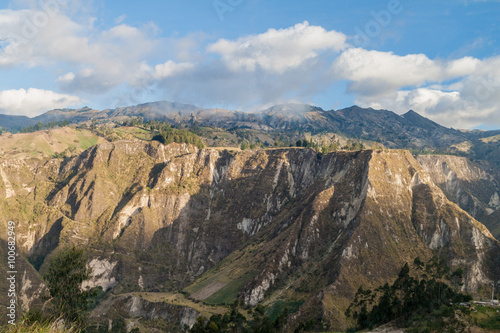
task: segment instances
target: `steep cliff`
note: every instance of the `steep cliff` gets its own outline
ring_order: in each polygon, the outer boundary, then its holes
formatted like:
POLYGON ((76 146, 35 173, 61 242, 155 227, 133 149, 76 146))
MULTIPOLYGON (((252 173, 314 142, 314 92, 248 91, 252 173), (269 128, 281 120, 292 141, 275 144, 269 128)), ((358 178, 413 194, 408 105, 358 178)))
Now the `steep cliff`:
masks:
MULTIPOLYGON (((2 198, 2 219, 16 221, 20 237, 19 248, 42 273, 49 256, 65 244, 83 244, 91 253, 92 277, 84 286, 100 286, 117 294, 142 291, 163 292, 185 289, 193 298, 216 304, 230 303, 239 297, 249 304, 299 301, 304 303, 291 324, 315 313, 337 328, 345 326, 344 310, 359 284, 375 285, 393 278, 401 264, 418 256, 424 259, 436 254, 446 258, 449 265, 466 267, 466 291, 477 293, 493 278, 499 279, 498 243, 485 227, 449 200, 416 159, 407 150, 343 152, 322 156, 309 149, 273 149, 236 152, 198 148, 181 144, 163 145, 157 142, 119 141, 97 145, 72 158, 32 160, 22 159, 4 161, 0 187, 2 198)), ((132 308, 149 313, 151 305, 124 297, 123 302, 115 301, 106 304, 136 304, 132 308)), ((178 308, 164 308, 172 313, 167 316, 178 317, 178 308)))
MULTIPOLYGON (((268 304, 278 301, 301 300, 305 303, 297 315, 296 322, 318 313, 335 327, 345 327, 343 312, 359 285, 371 286, 380 284, 393 278, 403 263, 419 256, 426 259, 435 254, 445 257, 452 266, 466 266, 465 290, 475 293, 494 276, 498 276, 498 243, 484 226, 447 199, 420 164, 406 151, 343 153, 328 155, 318 159, 304 151, 286 151, 284 165, 290 165, 291 176, 281 180, 287 186, 301 184, 300 188, 274 219, 255 236, 256 240, 231 255, 186 290, 208 301, 224 300, 223 295, 230 293, 235 282, 253 272, 258 273, 242 287, 241 295, 247 304, 253 305, 263 301, 268 304), (296 154, 308 157, 309 165, 304 168, 304 163, 296 164, 298 160, 296 154), (302 169, 308 172, 296 172, 302 169)), ((250 226, 260 225, 258 217, 243 220, 250 226)))
POLYGON ((434 183, 440 187, 449 199, 458 205, 478 220, 485 224, 496 238, 500 240, 500 185, 497 178, 479 165, 463 157, 440 155, 422 155, 415 157, 419 162, 430 175, 434 183))

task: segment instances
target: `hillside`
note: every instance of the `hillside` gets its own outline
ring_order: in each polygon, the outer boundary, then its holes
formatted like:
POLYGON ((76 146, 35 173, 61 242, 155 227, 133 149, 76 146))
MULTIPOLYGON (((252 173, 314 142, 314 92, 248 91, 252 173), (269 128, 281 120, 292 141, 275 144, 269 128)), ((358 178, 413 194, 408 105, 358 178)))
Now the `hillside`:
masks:
MULTIPOLYGON (((486 132, 460 131, 444 127, 411 111, 401 116, 386 110, 377 110, 355 106, 343 109, 326 111, 318 107, 300 104, 289 104, 277 105, 258 112, 247 112, 218 109, 204 109, 191 105, 162 101, 99 111, 90 108, 53 110, 33 118, 10 116, 3 115, 0 119, 0 127, 15 130, 39 122, 45 123, 68 120, 73 123, 89 121, 121 121, 137 117, 164 121, 185 126, 191 126, 196 122, 199 126, 224 128, 245 127, 266 132, 273 131, 291 135, 297 131, 314 133, 329 132, 346 135, 347 137, 375 141, 379 142, 390 148, 402 148, 425 149, 433 148, 446 149, 453 145, 490 136, 486 132)), ((491 135, 499 134, 491 130, 491 135)))
MULTIPOLYGON (((52 110, 34 118, 0 115, 0 127, 14 132, 29 125, 68 122, 82 126, 97 126, 102 123, 110 128, 126 123, 137 125, 138 120, 162 122, 180 128, 190 128, 203 137, 209 146, 226 146, 238 147, 244 142, 258 146, 293 146, 299 140, 308 139, 320 146, 328 146, 333 144, 339 147, 347 147, 355 143, 359 143, 368 148, 410 149, 415 153, 428 153, 451 154, 464 156, 474 161, 500 181, 500 141, 498 137, 499 131, 459 130, 444 127, 426 118, 411 110, 402 115, 386 110, 377 110, 355 106, 337 110, 324 110, 319 107, 293 103, 278 105, 259 111, 235 111, 220 109, 205 109, 192 105, 162 101, 104 110, 97 110, 90 108, 52 110)), ((108 137, 106 133, 100 132, 102 136, 108 137)), ((114 140, 125 137, 120 136, 114 140)))
POLYGON ((44 158, 49 157, 55 154, 66 153, 68 156, 80 153, 98 143, 102 143, 106 140, 87 130, 79 130, 66 127, 42 131, 34 133, 25 133, 13 135, 5 132, 0 138, 0 156, 3 158, 20 157, 31 158, 44 158))
MULTIPOLYGON (((405 150, 370 150, 319 155, 311 149, 296 148, 236 151, 201 149, 183 144, 164 145, 135 139, 101 143, 64 159, 41 155, 29 158, 24 155, 3 154, 0 187, 2 224, 10 220, 18 222, 19 249, 40 272, 44 271, 48 257, 67 243, 83 245, 91 252, 90 266, 94 275, 85 285, 99 286, 112 291, 100 306, 110 311, 125 309, 129 323, 138 323, 138 318, 161 309, 165 319, 192 323, 194 313, 189 302, 167 297, 136 300, 137 292, 146 292, 174 294, 181 290, 216 307, 241 299, 248 305, 296 304, 298 311, 289 324, 296 325, 315 313, 333 328, 345 328, 347 323, 343 313, 360 283, 372 286, 394 278, 400 265, 417 257, 427 258, 436 254, 446 259, 452 267, 463 266, 466 272, 465 290, 478 296, 489 291, 490 279, 500 279, 499 244, 484 226, 448 199, 422 164, 405 150)), ((152 325, 157 318, 153 316, 140 325, 152 325)), ((76 135, 75 129, 65 135, 76 135)), ((43 131, 33 137, 44 137, 43 131)))

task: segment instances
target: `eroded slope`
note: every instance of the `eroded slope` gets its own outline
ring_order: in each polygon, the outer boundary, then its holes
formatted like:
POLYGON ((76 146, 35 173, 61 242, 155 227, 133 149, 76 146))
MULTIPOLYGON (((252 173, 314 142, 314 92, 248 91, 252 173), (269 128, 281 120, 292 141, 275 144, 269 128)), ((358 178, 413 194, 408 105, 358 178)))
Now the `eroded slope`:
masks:
POLYGON ((35 266, 43 271, 47 258, 65 244, 80 244, 89 249, 92 255, 89 265, 93 273, 86 286, 100 286, 117 294, 140 291, 161 292, 176 291, 183 288, 195 298, 218 304, 229 303, 239 297, 249 304, 298 301, 304 303, 294 319, 296 323, 312 314, 322 317, 334 327, 345 327, 344 310, 359 285, 377 285, 393 278, 402 264, 419 256, 424 259, 437 254, 447 259, 450 265, 466 267, 466 291, 477 293, 493 278, 498 279, 498 243, 482 224, 447 199, 428 173, 406 150, 343 152, 322 156, 309 149, 276 149, 234 152, 197 148, 181 144, 163 145, 157 142, 118 141, 98 145, 73 158, 37 160, 21 159, 5 161, 0 186, 2 197, 2 219, 18 221, 19 247, 35 266))

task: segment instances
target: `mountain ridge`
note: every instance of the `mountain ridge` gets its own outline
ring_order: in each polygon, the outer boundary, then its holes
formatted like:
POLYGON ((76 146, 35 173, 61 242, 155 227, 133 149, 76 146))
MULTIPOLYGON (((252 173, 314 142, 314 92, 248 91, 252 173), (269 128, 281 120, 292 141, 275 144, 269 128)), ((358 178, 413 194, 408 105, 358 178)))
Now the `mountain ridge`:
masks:
POLYGON ((277 113, 282 117, 290 117, 290 115, 302 115, 309 112, 329 113, 336 112, 344 115, 347 113, 357 113, 359 116, 359 111, 367 112, 390 113, 414 123, 414 125, 424 124, 428 126, 447 128, 424 117, 412 110, 400 115, 388 110, 381 109, 377 110, 370 108, 363 108, 356 105, 342 109, 336 110, 325 110, 319 107, 313 105, 297 103, 292 103, 278 104, 255 112, 247 111, 234 111, 225 109, 201 108, 194 105, 167 101, 162 101, 150 102, 111 109, 97 110, 88 107, 84 107, 79 109, 56 109, 48 111, 38 116, 30 118, 25 116, 13 116, 0 114, 4 122, 12 117, 12 122, 26 122, 26 125, 42 121, 66 120, 68 117, 64 119, 57 119, 56 116, 62 114, 66 116, 72 113, 77 114, 88 112, 77 121, 82 121, 82 119, 90 120, 94 117, 101 119, 107 117, 131 115, 133 116, 156 117, 163 116, 175 113, 180 115, 187 116, 210 112, 221 111, 225 113, 234 114, 244 113, 250 115, 270 114, 277 113))
MULTIPOLYGON (((3 161, 0 187, 2 218, 20 221, 17 232, 24 241, 20 249, 43 270, 50 255, 66 244, 85 244, 91 251, 89 286, 101 286, 118 294, 146 291, 155 292, 183 290, 192 295, 211 284, 211 293, 203 292, 214 302, 231 302, 235 297, 251 305, 282 300, 288 302, 299 300, 305 302, 294 318, 303 319, 313 307, 332 327, 345 328, 347 323, 342 310, 361 282, 369 285, 393 278, 401 264, 418 256, 427 258, 435 254, 442 256, 451 266, 466 265, 466 290, 477 293, 489 279, 498 277, 498 244, 481 224, 448 200, 417 160, 408 151, 390 150, 370 150, 332 153, 320 157, 313 149, 287 148, 235 152, 212 149, 199 149, 189 145, 126 140, 101 143, 67 160, 49 158, 37 160, 9 158, 3 161), (21 210, 21 201, 27 206, 21 210)), ((143 306, 154 312, 154 303, 143 306)), ((121 305, 110 300, 109 307, 121 305)))

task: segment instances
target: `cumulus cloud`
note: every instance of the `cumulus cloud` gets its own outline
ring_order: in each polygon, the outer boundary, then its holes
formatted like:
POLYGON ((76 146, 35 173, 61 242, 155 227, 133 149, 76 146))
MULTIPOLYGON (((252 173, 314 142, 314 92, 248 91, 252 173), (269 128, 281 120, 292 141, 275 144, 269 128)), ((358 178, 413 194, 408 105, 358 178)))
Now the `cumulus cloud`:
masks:
POLYGON ((83 102, 81 98, 74 96, 56 93, 52 91, 40 89, 31 88, 27 90, 24 89, 0 91, 0 109, 4 114, 15 115, 24 115, 32 117, 40 114, 46 111, 59 108, 64 108, 70 106, 75 106, 80 104, 83 102))
POLYGON ((204 105, 213 106, 234 107, 247 109, 259 104, 280 103, 293 99, 308 100, 314 95, 327 89, 331 82, 330 76, 321 69, 329 65, 325 63, 315 63, 279 74, 258 69, 254 72, 241 71, 235 72, 227 68, 223 62, 213 61, 209 66, 199 65, 185 71, 181 74, 164 78, 159 82, 158 87, 168 99, 177 100, 204 105))
POLYGON ((430 59, 426 54, 409 54, 405 55, 353 47, 346 42, 350 38, 342 33, 304 22, 284 29, 270 29, 263 33, 245 36, 231 40, 226 39, 210 40, 205 33, 197 33, 177 38, 158 38, 158 29, 152 22, 139 27, 124 24, 125 16, 117 18, 113 27, 103 30, 97 28, 92 17, 82 18, 57 10, 51 12, 34 6, 23 10, 0 9, 0 31, 8 32, 6 42, 2 43, 5 52, 0 52, 0 68, 43 67, 54 69, 54 80, 65 95, 45 90, 12 90, 1 92, 0 107, 10 114, 17 113, 35 114, 44 110, 78 103, 80 99, 74 95, 84 96, 91 99, 101 96, 115 100, 115 106, 140 102, 137 97, 142 95, 210 106, 237 106, 248 108, 258 104, 271 104, 291 100, 309 101, 339 81, 347 82, 347 91, 359 105, 388 109, 402 113, 412 109, 443 124, 456 127, 470 127, 486 123, 498 123, 500 116, 500 57, 481 59, 466 57, 455 59, 430 59), (19 107, 14 101, 19 98, 19 107))
POLYGON ((348 86, 347 91, 354 95, 356 103, 362 106, 392 110, 399 113, 404 113, 411 109, 441 124, 458 128, 469 128, 488 123, 500 125, 500 61, 500 57, 494 57, 481 60, 470 57, 449 60, 437 59, 430 59, 424 54, 397 55, 391 52, 383 52, 358 48, 348 48, 333 61, 332 72, 337 79, 347 80, 348 86))
POLYGON ((155 66, 154 77, 161 79, 178 75, 183 72, 194 67, 194 65, 190 63, 184 62, 186 63, 177 63, 173 61, 169 60, 163 64, 160 64, 155 66))
POLYGON ((432 60, 423 54, 412 54, 401 56, 388 52, 371 51, 360 48, 350 48, 342 53, 333 63, 332 67, 335 77, 350 80, 349 90, 352 92, 366 96, 381 96, 389 94, 398 89, 409 86, 420 86, 432 82, 441 82, 470 74, 474 72, 480 62, 478 59, 467 57, 451 61, 432 60))
POLYGON ((384 98, 377 101, 362 98, 357 100, 357 103, 363 106, 381 109, 388 109, 399 113, 403 113, 409 110, 413 110, 426 117, 430 118, 438 123, 449 127, 460 128, 473 128, 486 123, 490 125, 500 125, 498 108, 490 103, 484 104, 478 98, 469 98, 458 91, 452 91, 448 92, 444 91, 426 88, 420 88, 406 91, 398 91, 393 96, 384 98))
POLYGON ((286 29, 272 30, 262 34, 244 37, 231 41, 222 39, 208 46, 206 51, 222 55, 218 58, 195 62, 178 62, 170 61, 154 66, 153 75, 168 98, 202 104, 237 105, 247 108, 257 104, 271 104, 291 100, 309 100, 317 94, 324 91, 336 80, 348 81, 348 92, 352 94, 359 105, 387 109, 402 113, 412 109, 442 124, 459 128, 469 128, 489 122, 498 124, 500 117, 500 103, 498 90, 500 73, 500 58, 478 59, 470 57, 449 60, 429 58, 423 54, 397 55, 391 52, 383 52, 351 47, 345 43, 345 36, 339 33, 312 26, 306 22, 286 29))
POLYGON ((158 87, 164 91, 164 95, 171 99, 208 105, 218 105, 235 106, 247 109, 257 105, 278 103, 295 99, 309 100, 316 94, 325 91, 331 84, 333 77, 325 68, 329 67, 333 59, 339 52, 347 47, 345 34, 334 31, 328 31, 321 27, 311 26, 307 21, 285 29, 270 29, 263 33, 239 38, 235 40, 220 39, 208 45, 204 51, 204 57, 193 62, 175 62, 169 61, 155 67, 155 77, 159 78, 158 87))
POLYGON ((289 28, 280 30, 270 29, 266 32, 262 34, 244 37, 240 38, 235 41, 231 41, 222 39, 213 44, 208 47, 208 51, 220 54, 231 70, 236 71, 241 70, 254 71, 259 67, 265 70, 278 73, 282 73, 287 70, 299 67, 306 61, 318 57, 318 53, 323 51, 330 50, 336 52, 346 48, 346 35, 335 31, 328 31, 321 27, 317 26, 310 26, 307 21, 289 28))
POLYGON ((124 83, 134 85, 142 76, 145 68, 144 59, 151 54, 159 40, 150 37, 151 31, 155 29, 155 25, 149 24, 141 28, 134 27, 124 24, 120 24, 104 31, 99 31, 91 25, 79 24, 58 10, 51 14, 46 11, 37 9, 27 9, 25 10, 0 10, 0 31, 8 31, 7 42, 4 53, 0 55, 0 67, 12 67, 23 65, 30 67, 55 65, 69 67, 74 69, 59 77, 58 81, 64 91, 75 93, 88 92, 94 94, 102 94, 124 83))
POLYGON ((359 105, 387 109, 402 113, 411 109, 441 124, 458 128, 473 128, 481 125, 500 126, 500 69, 500 57, 493 57, 482 61, 478 61, 473 72, 460 78, 457 82, 448 86, 433 86, 403 90, 395 90, 381 97, 375 99, 370 95, 358 94, 356 100, 359 105))

